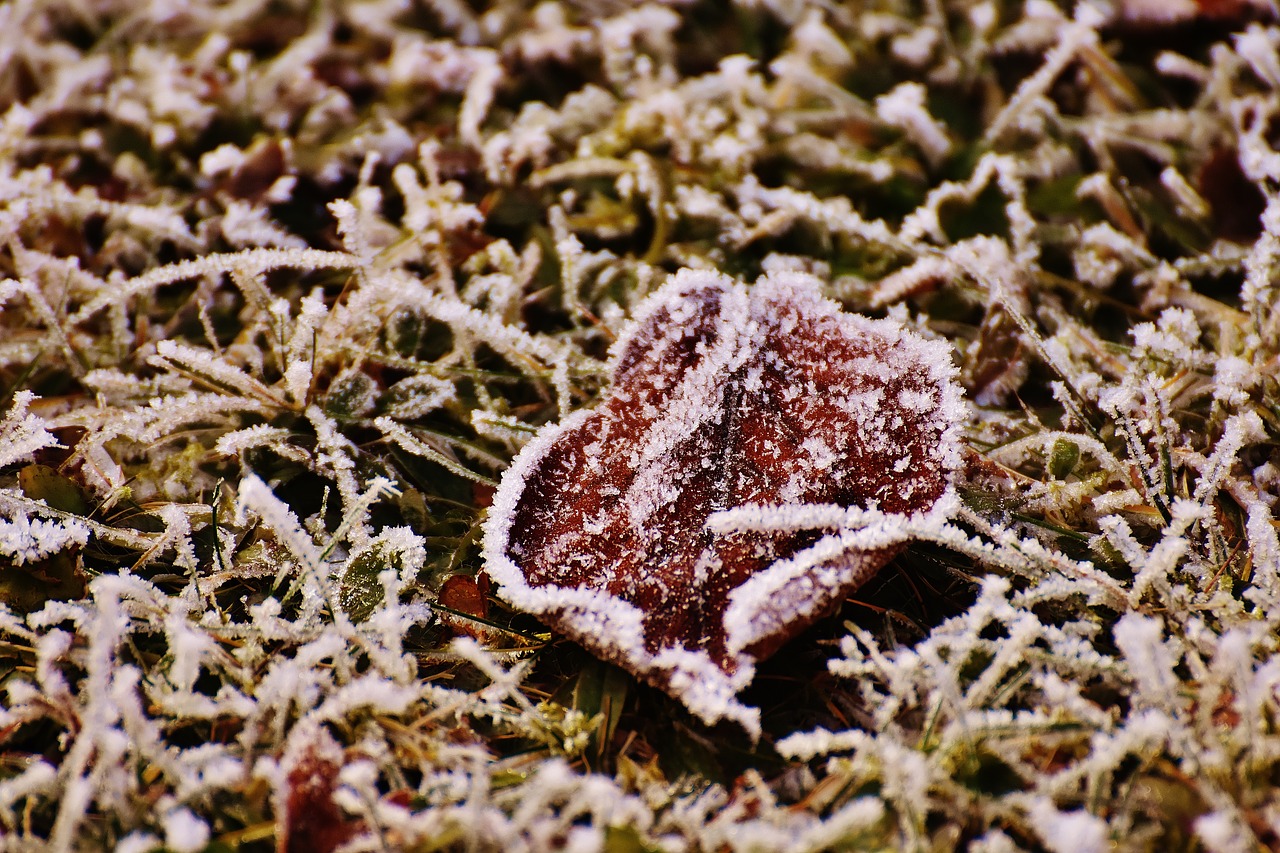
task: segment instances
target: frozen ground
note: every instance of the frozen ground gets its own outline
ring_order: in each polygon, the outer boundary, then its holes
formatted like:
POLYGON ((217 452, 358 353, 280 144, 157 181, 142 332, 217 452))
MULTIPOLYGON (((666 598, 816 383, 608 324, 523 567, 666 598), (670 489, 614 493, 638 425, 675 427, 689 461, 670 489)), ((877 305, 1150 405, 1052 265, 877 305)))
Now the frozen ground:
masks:
MULTIPOLYGON (((1280 287, 1280 30, 1269 2, 870 0, 845 5, 765 0, 690 3, 257 0, 14 0, 0 7, 0 850, 664 850, 1252 850, 1280 845, 1280 287), (581 648, 590 608, 565 623, 520 589, 505 539, 525 485, 499 484, 512 459, 608 408, 642 445, 628 461, 653 486, 623 514, 645 547, 663 510, 681 535, 728 538, 772 567, 726 607, 722 635, 656 678, 640 645, 611 656, 618 632, 581 648), (772 407, 811 431, 758 495, 732 479, 705 501, 682 470, 754 458, 751 441, 681 443, 682 428, 766 420, 772 407), (842 328, 911 341, 916 385, 832 331, 838 382, 770 386, 769 365, 796 365, 807 341, 785 337, 823 298, 843 306, 842 328), (864 444, 909 473, 938 461, 937 507, 884 508, 890 480, 874 482, 875 506, 822 490, 856 452, 816 402, 848 410, 864 444), (668 283, 679 271, 731 295, 699 352, 707 372, 657 375, 633 386, 616 339, 679 349, 702 315, 668 283), (890 561, 844 601, 778 605, 810 544, 890 561), (710 699, 689 684, 692 660, 724 681, 710 699), (686 396, 678 412, 644 402, 665 382, 686 396), (636 337, 632 317, 672 316, 667 333, 636 337), (940 443, 917 448, 910 411, 940 443), (891 384, 901 410, 873 405, 891 384)), ((636 585, 682 564, 702 581, 734 563, 701 544, 670 560, 583 545, 623 517, 585 512, 616 482, 569 479, 573 514, 532 503, 556 560, 603 578, 627 565, 636 585)))

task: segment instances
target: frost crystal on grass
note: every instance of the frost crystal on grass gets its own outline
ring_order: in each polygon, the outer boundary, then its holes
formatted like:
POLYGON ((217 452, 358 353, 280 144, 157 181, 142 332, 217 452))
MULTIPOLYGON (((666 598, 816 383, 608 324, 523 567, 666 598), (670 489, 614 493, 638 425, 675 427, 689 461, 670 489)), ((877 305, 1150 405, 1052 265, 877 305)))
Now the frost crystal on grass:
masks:
POLYGON ((22 461, 31 459, 35 452, 47 447, 55 446, 59 443, 47 430, 48 424, 37 415, 28 410, 36 396, 29 391, 21 391, 14 395, 11 407, 0 425, 0 468, 22 461))
POLYGON ((58 521, 54 520, 30 519, 25 513, 19 512, 10 519, 0 519, 0 554, 12 559, 17 565, 31 563, 75 545, 83 546, 86 542, 90 532, 87 526, 72 520, 58 521))
POLYGON ((591 649, 665 688, 708 723, 727 716, 758 734, 755 712, 733 699, 753 676, 755 663, 824 614, 892 557, 909 536, 901 522, 926 516, 946 495, 959 460, 958 425, 964 413, 946 346, 922 340, 896 323, 847 314, 820 296, 818 281, 799 273, 770 274, 750 289, 721 275, 684 270, 648 299, 612 349, 610 394, 597 410, 575 414, 531 441, 503 478, 485 531, 485 565, 511 604, 548 619, 591 649), (749 506, 781 506, 789 518, 779 530, 713 529, 707 523, 713 513, 749 506), (876 518, 855 535, 836 530, 811 504, 870 509, 876 518))

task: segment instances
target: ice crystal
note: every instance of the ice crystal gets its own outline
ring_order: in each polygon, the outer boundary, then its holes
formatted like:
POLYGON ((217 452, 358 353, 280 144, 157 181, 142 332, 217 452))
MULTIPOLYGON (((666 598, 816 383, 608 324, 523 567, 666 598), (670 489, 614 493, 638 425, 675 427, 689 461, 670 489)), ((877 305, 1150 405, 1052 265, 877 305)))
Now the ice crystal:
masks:
POLYGON ((57 445, 57 439, 48 432, 46 421, 30 411, 30 406, 36 396, 29 391, 21 391, 14 395, 11 406, 0 426, 0 467, 6 467, 22 461, 30 460, 36 452, 44 448, 57 445))
POLYGON ((90 531, 86 526, 73 520, 59 521, 38 519, 32 520, 24 513, 18 512, 10 519, 0 519, 0 553, 18 565, 34 562, 74 545, 85 545, 90 531))

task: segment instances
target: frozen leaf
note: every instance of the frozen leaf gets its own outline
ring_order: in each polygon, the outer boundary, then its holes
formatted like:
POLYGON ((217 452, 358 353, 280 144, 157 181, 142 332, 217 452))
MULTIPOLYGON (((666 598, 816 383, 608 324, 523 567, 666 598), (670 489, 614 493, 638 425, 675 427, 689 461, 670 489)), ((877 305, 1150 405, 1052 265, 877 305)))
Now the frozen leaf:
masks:
POLYGON ((366 620, 385 599, 385 593, 379 577, 384 565, 377 559, 382 555, 375 551, 367 549, 350 559, 344 571, 339 589, 339 605, 353 623, 360 623, 366 620))
POLYGON ((1060 438, 1053 441, 1049 463, 1049 471, 1055 478, 1064 479, 1074 471, 1079 462, 1081 455, 1079 445, 1069 440, 1060 438))
POLYGON ((715 273, 685 270, 648 299, 612 351, 612 390, 600 407, 548 428, 525 448, 503 478, 487 523, 484 551, 489 572, 511 604, 543 617, 599 655, 665 689, 708 723, 727 717, 758 733, 758 713, 733 698, 753 677, 755 664, 824 615, 897 553, 907 537, 904 525, 943 505, 959 455, 956 424, 964 411, 947 347, 907 332, 899 323, 847 314, 821 296, 815 279, 796 272, 766 276, 752 289, 715 273), (745 529, 709 524, 713 513, 780 506, 788 524, 745 529), (854 535, 831 524, 831 507, 863 510, 871 521, 854 535))
POLYGON ((60 473, 55 469, 45 465, 31 464, 21 469, 18 474, 19 484, 23 493, 30 498, 43 501, 50 507, 80 516, 89 515, 89 508, 79 488, 74 481, 60 473))
POLYGON ((353 622, 362 623, 380 606, 396 598, 402 585, 422 569, 426 556, 421 538, 406 527, 386 529, 349 557, 340 577, 338 600, 341 608, 353 622), (388 584, 386 577, 389 570, 397 580, 388 584))
POLYGON ((331 383, 324 402, 324 411, 331 416, 337 418, 349 418, 362 417, 372 410, 376 400, 377 386, 373 379, 359 369, 349 368, 339 373, 331 383))
POLYGON ((62 521, 30 518, 20 511, 10 519, 0 518, 0 603, 22 612, 36 611, 47 601, 76 599, 84 595, 86 578, 72 549, 84 546, 89 536, 88 528, 72 520, 62 521))
POLYGON ((420 418, 441 407, 455 398, 456 391, 452 383, 429 375, 419 375, 409 377, 394 384, 383 397, 389 417, 399 420, 412 420, 420 418))

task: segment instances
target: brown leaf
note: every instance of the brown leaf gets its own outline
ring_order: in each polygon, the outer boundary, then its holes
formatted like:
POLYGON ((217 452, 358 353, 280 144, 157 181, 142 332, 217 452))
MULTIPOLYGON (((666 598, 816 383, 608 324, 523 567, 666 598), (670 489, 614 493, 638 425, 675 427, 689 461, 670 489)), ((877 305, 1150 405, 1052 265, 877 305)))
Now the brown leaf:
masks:
POLYGON ((612 389, 600 407, 546 429, 526 447, 503 478, 486 525, 485 562, 504 599, 540 616, 594 652, 670 692, 707 723, 727 717, 758 733, 758 713, 733 699, 754 675, 754 664, 831 610, 903 547, 907 520, 947 511, 952 472, 960 461, 955 424, 964 410, 947 346, 922 340, 896 323, 849 315, 821 296, 816 280, 796 273, 765 277, 753 289, 711 272, 684 271, 648 299, 612 351, 612 389), (844 507, 871 512, 842 527, 844 507))
POLYGON ((254 143, 246 152, 243 160, 226 182, 226 191, 237 198, 259 201, 276 181, 286 173, 288 168, 287 154, 278 140, 267 138, 263 138, 254 143))
POLYGON ((1262 232, 1261 218, 1266 202, 1265 196, 1245 175, 1240 165, 1238 151, 1220 147, 1202 164, 1198 176, 1198 190, 1210 205, 1215 236, 1240 243, 1252 243, 1262 232))
MULTIPOLYGON (((456 574, 449 577, 442 585, 437 599, 440 604, 456 612, 483 619, 487 616, 488 604, 485 592, 472 576, 456 574)), ((487 637, 488 633, 481 623, 448 614, 441 614, 443 621, 456 631, 481 639, 487 637)))
POLYGON ((282 853, 331 853, 364 829, 361 823, 346 816, 333 798, 342 761, 342 749, 322 728, 317 738, 286 758, 286 777, 278 839, 278 850, 282 853))
POLYGON ((1023 343, 1020 328, 1005 308, 998 304, 990 305, 979 330, 978 338, 966 354, 961 377, 962 384, 979 405, 1001 405, 1020 388, 1028 375, 1030 366, 1029 353, 1023 343))

